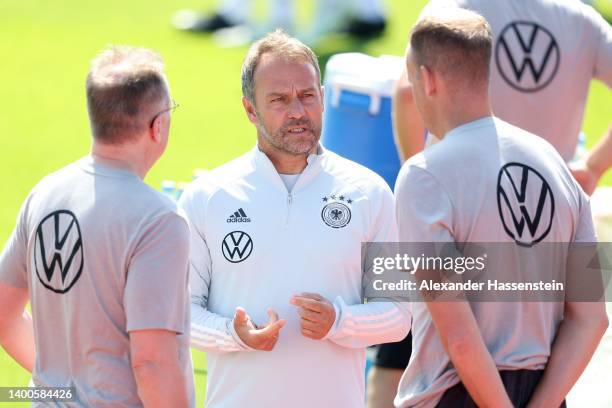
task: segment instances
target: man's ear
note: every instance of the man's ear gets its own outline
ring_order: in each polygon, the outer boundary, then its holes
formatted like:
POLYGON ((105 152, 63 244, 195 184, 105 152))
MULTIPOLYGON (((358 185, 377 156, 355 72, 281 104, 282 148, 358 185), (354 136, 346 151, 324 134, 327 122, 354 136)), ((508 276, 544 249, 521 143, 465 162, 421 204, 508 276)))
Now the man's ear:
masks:
POLYGON ((439 78, 434 71, 432 71, 429 67, 421 65, 419 69, 421 76, 425 93, 427 96, 431 96, 436 93, 438 84, 439 78))
POLYGON ((161 125, 162 115, 159 115, 159 116, 155 118, 152 124, 149 129, 149 136, 154 142, 158 143, 162 140, 161 129, 161 125))
POLYGON ((322 111, 324 111, 325 107, 325 90, 323 85, 322 84, 320 88, 321 96, 322 111))
POLYGON ((243 95, 242 99, 242 103, 246 113, 250 122, 257 125, 259 122, 255 109, 255 107, 251 101, 243 95))

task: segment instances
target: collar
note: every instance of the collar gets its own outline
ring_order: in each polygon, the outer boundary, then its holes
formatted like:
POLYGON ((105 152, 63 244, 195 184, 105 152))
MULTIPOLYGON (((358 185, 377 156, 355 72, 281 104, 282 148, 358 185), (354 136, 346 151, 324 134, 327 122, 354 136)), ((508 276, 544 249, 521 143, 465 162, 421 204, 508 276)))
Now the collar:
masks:
POLYGON ((448 132, 444 137, 445 140, 449 137, 454 137, 459 134, 472 131, 483 127, 487 127, 494 126, 495 118, 492 116, 485 116, 485 117, 469 122, 463 124, 454 128, 448 132))
POLYGON ((140 180, 139 176, 133 172, 113 165, 112 161, 107 161, 96 159, 90 155, 88 155, 78 160, 77 163, 78 167, 87 172, 93 174, 97 174, 109 177, 122 178, 135 178, 140 180))
MULTIPOLYGON (((294 194, 307 185, 316 177, 321 170, 328 155, 327 151, 319 143, 316 153, 309 154, 307 158, 307 165, 300 175, 291 193, 294 194)), ((275 187, 281 190, 287 194, 289 193, 279 174, 268 156, 260 150, 257 144, 251 151, 254 166, 257 172, 261 174, 275 187)))

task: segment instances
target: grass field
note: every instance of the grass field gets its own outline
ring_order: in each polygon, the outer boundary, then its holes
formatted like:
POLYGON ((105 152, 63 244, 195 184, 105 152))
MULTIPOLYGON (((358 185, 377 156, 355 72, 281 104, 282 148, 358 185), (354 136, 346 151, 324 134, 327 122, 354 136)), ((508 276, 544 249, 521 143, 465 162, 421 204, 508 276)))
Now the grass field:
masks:
MULTIPOLYGON (((208 37, 180 33, 170 28, 169 19, 175 8, 212 8, 213 1, 186 0, 180 1, 109 0, 102 2, 89 2, 74 0, 51 2, 27 0, 0 0, 0 48, 3 57, 0 66, 0 76, 3 80, 3 96, 0 100, 0 174, 4 174, 0 212, 0 245, 4 244, 12 229, 20 204, 37 181, 46 174, 86 154, 90 143, 85 104, 84 81, 91 58, 107 44, 130 44, 150 47, 160 52, 165 58, 173 96, 181 105, 173 117, 172 137, 166 154, 145 180, 156 188, 162 179, 190 180, 193 168, 212 168, 240 154, 252 147, 255 135, 242 110, 239 75, 241 64, 246 48, 218 49, 208 37)), ((346 50, 360 50, 374 55, 403 53, 409 29, 425 1, 389 1, 391 21, 386 37, 364 44, 355 44, 338 37, 317 51, 324 61, 332 53, 346 50)), ((612 95, 602 84, 592 84, 584 127, 588 136, 587 145, 592 145, 609 124, 612 95)), ((0 351, 0 386, 22 386, 27 384, 29 376, 0 351)), ((194 354, 198 395, 198 406, 202 406, 205 381, 205 361, 202 352, 194 354)), ((299 4, 300 14, 307 15, 312 6, 307 0, 301 0, 299 4)), ((608 173, 603 183, 612 185, 612 174, 608 173)))

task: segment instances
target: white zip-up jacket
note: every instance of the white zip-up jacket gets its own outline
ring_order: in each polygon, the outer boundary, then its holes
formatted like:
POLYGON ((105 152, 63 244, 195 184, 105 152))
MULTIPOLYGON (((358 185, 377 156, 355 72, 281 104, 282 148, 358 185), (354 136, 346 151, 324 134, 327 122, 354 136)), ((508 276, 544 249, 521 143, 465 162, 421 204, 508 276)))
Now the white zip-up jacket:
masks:
POLYGON ((248 153, 204 175, 190 185, 181 198, 180 204, 189 220, 192 235, 190 281, 192 305, 192 346, 207 352, 208 376, 206 407, 364 407, 364 383, 365 347, 378 343, 398 341, 405 337, 410 327, 410 313, 401 304, 390 302, 362 302, 362 271, 361 242, 397 242, 393 195, 383 179, 368 169, 321 148, 318 154, 309 155, 307 165, 290 193, 270 160, 257 147, 248 153), (312 340, 301 335, 296 307, 289 303, 291 297, 302 292, 319 293, 333 303, 336 310, 336 322, 323 340, 312 340), (252 350, 243 343, 234 331, 232 318, 237 306, 243 307, 257 325, 268 321, 267 309, 272 308, 287 322, 272 352, 252 350))

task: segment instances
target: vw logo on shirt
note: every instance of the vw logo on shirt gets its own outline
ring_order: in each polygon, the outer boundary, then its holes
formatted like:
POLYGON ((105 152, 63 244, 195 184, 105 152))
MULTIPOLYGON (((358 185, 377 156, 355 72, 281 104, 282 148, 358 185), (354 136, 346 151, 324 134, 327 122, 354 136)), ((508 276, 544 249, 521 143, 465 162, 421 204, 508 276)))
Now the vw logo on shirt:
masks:
POLYGON ((555 76, 558 70, 561 56, 558 43, 550 31, 538 24, 526 21, 515 21, 507 25, 500 33, 495 49, 495 62, 502 78, 513 88, 522 92, 533 92, 541 90, 549 84, 555 76))
POLYGON ((246 232, 240 231, 232 231, 225 236, 222 243, 222 252, 226 260, 232 263, 238 263, 247 259, 253 251, 253 242, 250 236, 246 232))
POLYGON ((34 254, 33 254, 35 270, 40 283, 47 289, 59 294, 64 294, 72 288, 81 275, 84 263, 83 245, 81 232, 77 217, 69 210, 57 210, 47 215, 39 224, 36 230, 34 254))
POLYGON ((519 245, 529 247, 543 240, 549 233, 551 229, 555 206, 553 193, 548 183, 540 173, 531 167, 524 164, 512 162, 503 166, 498 174, 497 197, 499 214, 505 231, 519 245))

